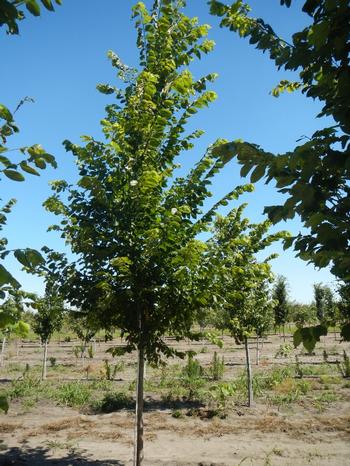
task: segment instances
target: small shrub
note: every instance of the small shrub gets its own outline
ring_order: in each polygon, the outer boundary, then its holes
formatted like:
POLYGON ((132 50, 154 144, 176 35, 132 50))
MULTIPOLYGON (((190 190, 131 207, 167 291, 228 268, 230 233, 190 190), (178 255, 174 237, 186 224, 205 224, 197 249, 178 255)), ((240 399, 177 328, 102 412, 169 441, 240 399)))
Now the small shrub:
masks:
POLYGON ((288 344, 281 344, 279 348, 275 355, 275 358, 286 358, 290 356, 294 349, 292 345, 288 344))
POLYGON ((214 409, 220 417, 226 417, 226 412, 228 401, 236 392, 236 388, 234 384, 230 383, 221 383, 214 386, 210 388, 209 394, 211 398, 211 404, 213 404, 214 409))
POLYGON ((122 371, 124 367, 124 363, 122 362, 120 362, 114 365, 115 366, 111 365, 107 359, 105 359, 104 362, 104 369, 103 374, 107 380, 113 380, 118 372, 122 371))
POLYGON ((193 356, 189 354, 187 364, 183 369, 180 377, 182 384, 188 392, 188 399, 192 400, 196 397, 198 397, 199 389, 205 385, 205 381, 203 378, 204 371, 198 360, 193 359, 193 356))
POLYGON ((312 383, 309 381, 303 380, 297 382, 297 387, 303 395, 306 395, 312 388, 312 383))
POLYGON ((40 389, 41 381, 39 377, 28 374, 21 379, 13 380, 10 387, 7 392, 8 396, 12 399, 14 399, 26 397, 30 397, 36 395, 40 389))
POLYGON ((341 383, 341 378, 332 376, 330 375, 325 374, 320 376, 320 382, 322 385, 326 385, 337 384, 341 383))
POLYGON ((350 377, 350 359, 345 350, 343 352, 343 360, 342 362, 336 361, 338 369, 341 374, 344 378, 346 378, 350 377))
POLYGON ((55 357, 51 356, 52 357, 49 357, 50 366, 53 367, 57 366, 56 365, 57 359, 55 357))
POLYGON ((72 351, 77 361, 78 357, 79 358, 81 350, 81 346, 74 346, 72 349, 72 351))
POLYGON ((93 347, 91 344, 88 348, 88 357, 91 359, 93 359, 94 355, 93 347))
POLYGON ((184 416, 184 415, 181 410, 173 410, 171 416, 172 414, 172 417, 179 419, 179 418, 183 418, 184 416))
POLYGON ((321 395, 315 398, 315 401, 317 401, 321 403, 326 403, 326 404, 337 401, 338 399, 337 395, 333 392, 332 391, 328 391, 321 394, 321 395))
POLYGON ((223 377, 225 368, 224 357, 220 358, 217 354, 216 350, 213 355, 212 361, 210 366, 209 369, 209 373, 212 379, 215 381, 221 380, 223 377))
POLYGON ((295 373, 296 377, 302 378, 304 374, 304 372, 302 368, 302 366, 299 360, 298 356, 295 356, 295 362, 296 360, 295 367, 295 373))
POLYGON ((71 341, 71 337, 70 336, 66 336, 64 339, 64 342, 70 342, 71 341))
POLYGON ((74 381, 69 383, 63 384, 54 392, 54 397, 58 402, 67 406, 75 407, 79 408, 87 404, 91 397, 91 392, 87 386, 83 383, 74 381))

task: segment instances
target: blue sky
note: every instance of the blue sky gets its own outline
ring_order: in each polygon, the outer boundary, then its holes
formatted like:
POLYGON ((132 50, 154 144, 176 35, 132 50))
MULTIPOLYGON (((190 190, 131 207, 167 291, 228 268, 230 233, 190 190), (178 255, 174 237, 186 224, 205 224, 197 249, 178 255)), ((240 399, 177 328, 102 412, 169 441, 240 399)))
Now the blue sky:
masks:
MULTIPOLYGON (((63 251, 64 245, 56 232, 46 233, 47 227, 58 220, 40 206, 50 193, 48 182, 53 179, 65 179, 73 183, 77 178, 72 155, 64 151, 61 141, 68 139, 78 144, 80 136, 86 134, 100 137, 99 121, 104 116, 104 107, 111 99, 96 92, 96 83, 116 83, 115 72, 106 58, 107 51, 112 48, 127 65, 137 66, 136 34, 131 17, 132 0, 66 0, 54 13, 44 12, 40 18, 29 16, 20 24, 20 36, 7 36, 3 27, 0 31, 2 66, 2 91, 1 102, 13 110, 21 98, 29 96, 35 99, 35 103, 23 106, 15 118, 22 132, 8 141, 11 148, 38 143, 55 156, 59 165, 58 170, 48 169, 38 178, 29 175, 23 184, 2 180, 0 184, 0 197, 4 200, 14 197, 18 202, 8 219, 5 234, 9 240, 9 248, 32 247, 39 249, 44 245, 63 251)), ((292 73, 278 72, 268 57, 231 32, 218 28, 219 19, 209 16, 206 0, 189 0, 186 12, 191 16, 198 16, 200 21, 213 25, 208 37, 216 41, 215 51, 192 66, 191 70, 197 78, 212 71, 220 75, 211 88, 219 94, 216 102, 193 118, 189 129, 200 128, 206 132, 193 151, 181 159, 185 171, 202 155, 205 148, 219 137, 231 140, 238 138, 261 145, 264 149, 276 153, 291 150, 302 135, 309 135, 329 122, 315 118, 321 105, 297 93, 274 98, 269 93, 281 78, 293 78, 292 73)), ((319 271, 295 257, 292 249, 284 252, 280 246, 274 246, 273 250, 281 254, 273 263, 273 272, 287 276, 290 286, 290 297, 300 302, 310 302, 312 298, 312 284, 316 282, 334 284, 334 277, 325 269, 319 271)), ((250 0, 254 16, 261 16, 272 25, 278 34, 287 39, 296 31, 308 24, 308 17, 301 12, 302 0, 294 0, 292 8, 279 7, 279 0, 250 0)), ((245 196, 240 199, 249 203, 245 214, 253 221, 262 221, 263 206, 277 203, 281 197, 272 186, 259 182, 254 193, 245 196)), ((213 185, 214 200, 234 186, 248 181, 240 178, 238 165, 233 160, 213 185)), ((43 288, 39 279, 23 273, 15 260, 10 258, 7 262, 7 266, 27 290, 41 292, 43 288)), ((295 220, 277 225, 274 229, 287 229, 294 234, 302 230, 301 222, 295 220)))

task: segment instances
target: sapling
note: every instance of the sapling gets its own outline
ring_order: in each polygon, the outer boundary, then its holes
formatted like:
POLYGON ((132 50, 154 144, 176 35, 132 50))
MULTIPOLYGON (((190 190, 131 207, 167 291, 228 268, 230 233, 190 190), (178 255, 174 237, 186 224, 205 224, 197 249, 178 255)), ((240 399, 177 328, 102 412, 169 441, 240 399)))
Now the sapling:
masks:
POLYGON ((65 311, 62 297, 58 295, 56 288, 49 283, 47 283, 45 293, 43 297, 36 300, 33 306, 37 311, 34 317, 33 328, 34 332, 38 334, 43 347, 43 355, 41 379, 45 381, 47 374, 47 362, 48 344, 54 332, 60 330, 62 325, 63 315, 65 311))
POLYGON ((236 209, 234 209, 225 217, 217 217, 214 227, 214 236, 208 241, 210 261, 216 268, 216 281, 213 287, 216 299, 212 304, 222 315, 222 325, 226 327, 235 339, 237 344, 244 344, 246 359, 248 406, 253 403, 252 376, 248 338, 255 334, 261 335, 270 327, 272 320, 273 303, 269 293, 269 285, 273 277, 268 260, 276 256, 269 256, 265 262, 259 262, 254 255, 277 240, 286 236, 286 231, 270 235, 266 234, 271 224, 266 221, 260 224, 250 224, 249 220, 241 217, 245 204, 236 209))
POLYGON ((272 295, 274 302, 274 320, 275 328, 282 326, 283 330, 283 337, 284 343, 286 339, 285 332, 285 325, 287 321, 289 309, 288 296, 288 287, 287 280, 284 276, 280 275, 277 278, 273 288, 272 295))
POLYGON ((0 366, 3 366, 6 346, 6 342, 11 335, 14 335, 18 337, 23 338, 27 336, 30 328, 29 324, 23 321, 22 318, 25 308, 31 306, 35 295, 12 287, 7 287, 2 290, 5 294, 5 300, 0 307, 0 332, 2 335, 2 339, 0 361, 0 366))

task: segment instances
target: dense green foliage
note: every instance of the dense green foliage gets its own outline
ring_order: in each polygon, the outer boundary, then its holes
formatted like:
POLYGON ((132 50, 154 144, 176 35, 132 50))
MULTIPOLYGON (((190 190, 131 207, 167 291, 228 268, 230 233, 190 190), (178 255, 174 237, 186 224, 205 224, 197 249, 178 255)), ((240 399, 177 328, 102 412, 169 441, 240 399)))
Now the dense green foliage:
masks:
POLYGON ((63 321, 64 304, 62 298, 56 294, 46 292, 42 298, 37 298, 32 306, 36 311, 33 317, 33 322, 32 326, 34 331, 40 338, 42 343, 49 342, 54 332, 61 329, 63 321))
POLYGON ((335 298, 331 290, 328 286, 323 285, 320 283, 316 283, 318 284, 314 284, 314 296, 316 312, 316 316, 320 323, 327 324, 334 324, 336 319, 336 303, 335 298))
POLYGON ((241 217, 245 204, 233 210, 225 217, 217 217, 214 227, 213 236, 209 241, 210 255, 210 261, 215 271, 215 282, 213 288, 215 292, 213 305, 221 314, 221 327, 229 330, 238 343, 243 343, 244 338, 254 333, 261 336, 271 325, 273 308, 268 286, 272 282, 273 278, 269 261, 276 256, 272 255, 263 262, 259 262, 254 255, 277 240, 285 237, 287 233, 283 232, 267 235, 270 224, 268 220, 260 224, 251 224, 248 219, 241 217))
POLYGON ((275 302, 274 309, 274 318, 275 326, 279 326, 283 325, 287 322, 288 318, 289 305, 288 300, 287 281, 284 276, 278 276, 274 285, 273 290, 272 297, 275 302))
POLYGON ((32 304, 35 299, 35 295, 16 288, 7 287, 6 292, 6 298, 0 306, 0 329, 4 336, 14 332, 19 335, 25 336, 28 332, 29 328, 28 324, 22 320, 23 313, 32 304))
MULTIPOLYGON (((273 223, 298 215, 309 230, 285 241, 286 246, 293 245, 300 258, 311 261, 318 267, 330 265, 333 273, 345 280, 350 280, 350 240, 349 231, 350 209, 349 201, 350 147, 349 143, 350 125, 349 111, 350 105, 349 31, 350 27, 350 7, 348 2, 333 0, 307 0, 302 9, 311 18, 311 25, 293 35, 291 44, 278 37, 274 30, 260 18, 256 19, 249 16, 249 7, 239 0, 228 6, 213 0, 210 2, 212 13, 222 17, 221 25, 239 33, 243 37, 249 37, 249 42, 263 51, 268 51, 278 68, 299 72, 299 82, 281 81, 272 94, 276 96, 286 90, 290 92, 300 88, 308 98, 317 99, 324 105, 318 117, 332 116, 336 123, 316 132, 303 143, 290 152, 276 155, 264 152, 258 145, 245 143, 232 143, 230 148, 232 153, 238 154, 238 159, 242 166, 241 175, 246 176, 252 168, 251 180, 256 181, 265 176, 267 183, 275 179, 278 191, 289 196, 283 205, 270 206, 265 209, 273 223)), ((291 1, 280 1, 290 7, 291 1)))

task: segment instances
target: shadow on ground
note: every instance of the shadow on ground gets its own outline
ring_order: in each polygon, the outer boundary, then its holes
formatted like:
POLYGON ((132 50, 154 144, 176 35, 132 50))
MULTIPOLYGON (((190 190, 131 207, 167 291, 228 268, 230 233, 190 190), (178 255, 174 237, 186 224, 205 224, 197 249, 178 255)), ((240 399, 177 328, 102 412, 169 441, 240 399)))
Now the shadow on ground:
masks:
POLYGON ((53 458, 49 456, 50 450, 46 448, 36 447, 38 448, 31 448, 23 447, 25 448, 14 447, 0 454, 0 466, 19 466, 23 465, 34 466, 100 466, 125 466, 125 463, 115 460, 93 460, 83 454, 74 452, 68 453, 61 458, 53 458))

